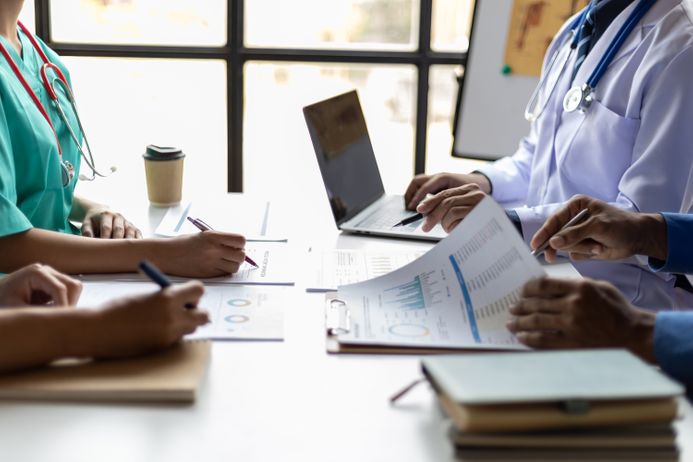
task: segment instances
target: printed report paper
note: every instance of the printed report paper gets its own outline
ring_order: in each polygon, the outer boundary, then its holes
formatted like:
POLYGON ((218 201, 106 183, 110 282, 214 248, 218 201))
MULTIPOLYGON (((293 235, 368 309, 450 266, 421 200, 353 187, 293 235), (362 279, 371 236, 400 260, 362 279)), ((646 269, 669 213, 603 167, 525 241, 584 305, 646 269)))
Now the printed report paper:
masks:
POLYGON ((287 242, 286 237, 272 236, 270 232, 271 203, 267 201, 239 201, 238 198, 217 200, 208 203, 202 202, 188 202, 169 208, 154 233, 158 236, 165 237, 173 237, 200 232, 200 230, 187 220, 187 217, 200 218, 212 228, 216 230, 244 235, 248 241, 271 242, 287 242))
POLYGON ((342 249, 333 249, 331 250, 312 250, 312 267, 311 278, 308 282, 306 290, 310 292, 325 292, 336 291, 341 286, 367 280, 387 274, 413 261, 423 255, 426 251, 373 251, 342 249))
MULTIPOLYGON (((283 340, 284 334, 283 306, 287 305, 288 291, 284 288, 270 288, 231 286, 207 286, 199 306, 209 312, 211 323, 201 327, 194 333, 186 337, 190 339, 227 340, 283 340)), ((89 282, 85 284, 77 307, 95 309, 111 300, 121 297, 154 292, 160 290, 158 286, 149 282, 89 282)))
POLYGON ((349 311, 350 321, 347 331, 338 335, 339 344, 350 344, 442 348, 510 349, 525 349, 505 327, 509 307, 515 303, 524 284, 531 279, 546 274, 521 238, 501 207, 490 198, 485 198, 452 233, 419 259, 389 274, 368 281, 340 287, 336 298, 344 302, 349 311))

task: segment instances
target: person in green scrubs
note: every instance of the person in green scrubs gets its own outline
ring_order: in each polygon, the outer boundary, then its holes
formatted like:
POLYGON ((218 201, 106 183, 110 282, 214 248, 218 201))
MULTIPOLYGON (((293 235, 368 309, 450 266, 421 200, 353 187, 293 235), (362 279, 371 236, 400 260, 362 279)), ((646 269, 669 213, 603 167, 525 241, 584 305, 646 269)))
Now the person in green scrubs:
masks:
POLYGON ((208 314, 203 310, 186 308, 186 303, 196 306, 204 290, 201 283, 194 281, 146 294, 115 300, 95 309, 73 309, 81 292, 81 283, 45 265, 33 264, 0 279, 0 373, 49 363, 58 359, 68 357, 91 358, 113 358, 139 355, 170 347, 183 337, 209 321, 208 314))
MULTIPOLYGON (((67 273, 133 272, 139 259, 147 258, 169 274, 193 277, 208 277, 234 273, 244 261, 245 238, 241 235, 211 231, 168 240, 142 239, 140 231, 120 214, 112 212, 106 207, 74 195, 81 164, 80 152, 65 123, 52 103, 40 74, 45 62, 43 55, 60 70, 70 85, 69 72, 56 54, 37 38, 32 43, 32 36, 18 25, 19 14, 24 4, 24 0, 4 0, 0 9, 0 89, 0 256, 0 272, 9 272, 35 262, 45 263, 67 273), (63 167, 67 162, 74 168, 74 176, 64 183, 66 177, 63 167), (82 223, 80 228, 73 226, 71 222, 82 223)), ((55 85, 60 102, 70 126, 81 137, 76 116, 64 91, 55 85)), ((54 70, 47 70, 51 78, 58 75, 54 70)))

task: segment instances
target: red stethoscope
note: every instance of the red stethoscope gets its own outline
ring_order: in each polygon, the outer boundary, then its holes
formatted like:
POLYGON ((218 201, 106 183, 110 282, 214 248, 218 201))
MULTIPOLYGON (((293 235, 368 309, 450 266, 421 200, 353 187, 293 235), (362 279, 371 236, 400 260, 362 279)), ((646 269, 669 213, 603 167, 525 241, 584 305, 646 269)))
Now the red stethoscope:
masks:
MULTIPOLYGON (((80 175, 80 180, 91 181, 97 176, 107 177, 96 169, 91 149, 83 128, 76 106, 75 100, 66 78, 58 66, 51 62, 35 38, 22 23, 18 21, 18 26, 31 43, 44 62, 40 69, 40 75, 44 86, 54 106, 58 112, 80 152, 83 159, 92 172, 90 176, 80 175), (72 127, 59 101, 56 85, 60 87, 70 103, 88 152, 84 149, 72 127), (49 71, 53 73, 53 78, 49 77, 49 71)), ((0 51, 8 63, 18 79, 38 109, 49 125, 54 134, 59 151, 62 183, 65 188, 69 185, 75 174, 75 167, 68 161, 63 159, 61 146, 54 126, 45 108, 23 75, 4 45, 0 41, 0 51)), ((111 172, 115 171, 115 167, 111 167, 111 172)))

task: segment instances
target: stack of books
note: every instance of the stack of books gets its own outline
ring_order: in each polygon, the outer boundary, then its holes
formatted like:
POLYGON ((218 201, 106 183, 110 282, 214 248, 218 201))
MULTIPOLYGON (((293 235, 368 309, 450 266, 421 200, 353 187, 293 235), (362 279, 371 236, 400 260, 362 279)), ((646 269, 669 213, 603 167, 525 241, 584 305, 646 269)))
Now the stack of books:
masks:
POLYGON ((450 438, 458 458, 466 461, 487 460, 678 460, 675 431, 672 424, 678 413, 678 397, 684 393, 684 388, 625 350, 584 350, 578 351, 518 353, 444 356, 424 359, 422 365, 423 372, 435 390, 441 407, 451 421, 450 438))

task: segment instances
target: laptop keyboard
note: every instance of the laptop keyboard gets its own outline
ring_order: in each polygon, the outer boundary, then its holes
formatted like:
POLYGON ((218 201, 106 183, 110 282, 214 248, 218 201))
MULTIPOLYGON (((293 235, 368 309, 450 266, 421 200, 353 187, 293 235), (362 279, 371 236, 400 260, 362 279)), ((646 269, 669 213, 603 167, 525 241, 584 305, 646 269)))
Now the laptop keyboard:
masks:
MULTIPOLYGON (((366 228, 380 230, 389 230, 393 228, 393 225, 414 214, 414 212, 403 209, 403 198, 398 196, 393 196, 380 208, 375 211, 356 225, 360 228, 366 228)), ((397 231, 412 232, 422 224, 420 220, 409 225, 397 227, 397 231)))

